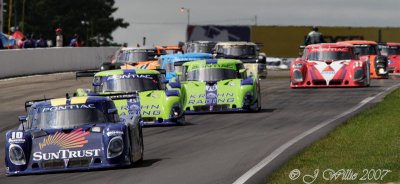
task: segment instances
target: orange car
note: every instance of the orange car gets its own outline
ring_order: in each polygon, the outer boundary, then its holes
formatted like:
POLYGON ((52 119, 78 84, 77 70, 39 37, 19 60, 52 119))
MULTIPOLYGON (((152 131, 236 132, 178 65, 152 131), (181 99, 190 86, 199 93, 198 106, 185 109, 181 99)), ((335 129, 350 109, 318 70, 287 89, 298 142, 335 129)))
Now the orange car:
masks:
POLYGON ((384 56, 380 54, 377 43, 373 41, 359 40, 351 40, 347 41, 338 42, 336 43, 346 44, 350 44, 354 46, 354 53, 362 60, 366 60, 369 64, 370 62, 370 74, 371 78, 378 79, 385 79, 389 78, 388 66, 388 62, 387 57, 384 56))
POLYGON ((398 74, 400 74, 400 43, 399 43, 390 42, 381 44, 380 42, 379 47, 381 54, 387 57, 388 57, 389 65, 388 63, 389 69, 389 73, 398 74))
POLYGON ((101 70, 116 69, 138 69, 136 68, 145 69, 151 69, 155 70, 160 68, 160 65, 158 61, 158 57, 162 55, 168 54, 168 51, 172 51, 174 53, 181 51, 182 53, 182 48, 178 46, 157 46, 153 47, 137 47, 123 48, 117 51, 115 55, 115 59, 110 63, 108 65, 112 67, 102 66, 101 70))

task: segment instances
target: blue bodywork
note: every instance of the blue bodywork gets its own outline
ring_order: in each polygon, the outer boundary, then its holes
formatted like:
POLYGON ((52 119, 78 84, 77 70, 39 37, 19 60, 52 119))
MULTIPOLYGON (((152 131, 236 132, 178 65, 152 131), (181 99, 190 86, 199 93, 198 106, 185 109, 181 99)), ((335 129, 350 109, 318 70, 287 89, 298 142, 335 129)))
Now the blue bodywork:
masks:
POLYGON ((160 56, 161 64, 161 69, 164 69, 166 72, 166 79, 169 80, 175 77, 176 77, 176 73, 174 65, 178 62, 182 62, 182 64, 185 62, 199 60, 208 59, 212 59, 212 54, 204 53, 187 53, 185 54, 172 54, 164 55, 160 56))
MULTIPOLYGON (((96 123, 89 123, 71 128, 31 128, 37 119, 32 117, 40 116, 38 112, 45 112, 44 109, 61 107, 52 105, 49 100, 34 103, 28 113, 28 121, 25 125, 25 129, 11 130, 6 133, 5 150, 6 175, 17 175, 67 171, 88 170, 131 165, 130 164, 141 159, 142 145, 141 130, 137 120, 131 121, 130 120, 136 119, 132 116, 115 122, 117 115, 114 104, 109 98, 101 97, 88 97, 86 102, 82 105, 90 105, 96 109, 104 113, 104 115, 114 119, 115 120, 107 119, 106 122, 96 123), (120 153, 110 156, 109 149, 110 142, 114 139, 122 140, 122 147, 120 153), (23 155, 23 162, 19 162, 15 161, 15 153, 22 149, 23 155), (136 136, 131 136, 133 132, 136 136), (30 117, 34 120, 29 121, 30 117), (12 148, 18 147, 18 150, 12 148)), ((61 106, 62 108, 71 106, 68 98, 66 104, 61 106)))

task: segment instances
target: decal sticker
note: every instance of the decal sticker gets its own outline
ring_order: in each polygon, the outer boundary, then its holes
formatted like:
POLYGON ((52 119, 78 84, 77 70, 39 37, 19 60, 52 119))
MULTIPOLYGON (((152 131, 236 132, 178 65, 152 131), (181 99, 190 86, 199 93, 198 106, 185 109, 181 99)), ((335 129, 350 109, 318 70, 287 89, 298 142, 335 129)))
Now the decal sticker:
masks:
POLYGON ((48 108, 44 108, 43 107, 42 112, 47 112, 63 110, 67 110, 82 109, 94 109, 96 108, 94 104, 81 104, 79 105, 73 105, 59 106, 55 106, 48 108))
POLYGON ((81 150, 72 151, 67 149, 63 149, 56 152, 45 153, 41 152, 34 152, 33 155, 33 160, 36 161, 46 160, 63 159, 79 158, 86 157, 90 157, 99 156, 100 154, 101 149, 81 150))
POLYGON ((106 77, 106 81, 112 80, 125 79, 143 78, 146 79, 152 79, 154 78, 150 75, 138 74, 133 74, 129 73, 129 74, 120 75, 116 75, 108 76, 106 77))
POLYGON ((25 142, 25 138, 24 137, 23 132, 12 132, 11 134, 11 138, 8 139, 8 142, 11 143, 23 143, 25 142))
POLYGON ((50 135, 45 138, 44 138, 42 143, 39 143, 39 146, 40 150, 41 150, 50 145, 54 145, 58 146, 63 149, 68 148, 80 148, 84 146, 84 145, 88 143, 88 140, 85 140, 85 136, 89 135, 90 133, 89 131, 85 132, 82 132, 82 128, 78 128, 80 129, 75 130, 70 133, 57 132, 53 135, 50 135))
POLYGON ((112 131, 107 132, 107 136, 110 136, 108 137, 113 136, 119 136, 124 134, 123 131, 116 130, 112 130, 112 131))

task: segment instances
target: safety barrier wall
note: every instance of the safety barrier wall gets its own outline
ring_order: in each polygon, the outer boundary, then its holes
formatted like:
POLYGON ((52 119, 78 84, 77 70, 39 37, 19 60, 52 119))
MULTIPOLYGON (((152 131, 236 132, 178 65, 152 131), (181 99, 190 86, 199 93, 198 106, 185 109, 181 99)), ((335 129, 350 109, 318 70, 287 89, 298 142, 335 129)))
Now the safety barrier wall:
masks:
MULTIPOLYGON (((265 44, 261 51, 266 52, 267 56, 278 57, 297 57, 299 46, 304 44, 304 40, 306 36, 311 30, 311 26, 252 26, 251 33, 251 41, 265 44)), ((326 42, 336 42, 338 41, 362 39, 380 42, 400 42, 400 28, 396 27, 326 27, 320 26, 319 30, 323 35, 326 42)))
POLYGON ((0 50, 0 78, 4 78, 37 74, 51 73, 96 69, 100 67, 101 63, 111 61, 118 47, 81 47, 77 48, 67 47, 62 48, 48 48, 5 50, 0 50))

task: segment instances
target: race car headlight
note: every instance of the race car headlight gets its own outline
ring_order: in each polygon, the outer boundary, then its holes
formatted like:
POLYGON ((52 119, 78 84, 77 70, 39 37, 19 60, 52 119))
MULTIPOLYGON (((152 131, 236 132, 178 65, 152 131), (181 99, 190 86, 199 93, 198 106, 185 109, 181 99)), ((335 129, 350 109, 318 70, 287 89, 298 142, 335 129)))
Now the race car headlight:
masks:
POLYGON ((11 162, 15 165, 24 165, 26 164, 24 151, 23 150, 20 146, 15 144, 11 144, 9 148, 9 158, 11 162))
POLYGON ((174 118, 180 117, 179 116, 181 112, 181 108, 180 105, 176 105, 172 107, 171 112, 171 116, 174 118))
POLYGON ((107 158, 113 158, 118 156, 122 154, 124 147, 123 140, 121 136, 116 136, 118 137, 113 137, 110 141, 108 145, 107 154, 107 158))

